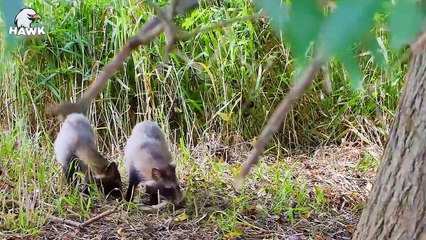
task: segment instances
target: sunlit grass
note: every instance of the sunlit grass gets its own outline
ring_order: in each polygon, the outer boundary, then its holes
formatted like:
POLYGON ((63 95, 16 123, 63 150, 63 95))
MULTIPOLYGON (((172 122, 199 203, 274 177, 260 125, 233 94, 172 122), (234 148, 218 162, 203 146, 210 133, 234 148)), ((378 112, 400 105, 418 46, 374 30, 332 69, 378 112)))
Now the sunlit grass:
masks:
MULTIPOLYGON (((236 131, 247 140, 257 136, 278 103, 285 95, 292 82, 294 71, 293 62, 288 50, 272 34, 263 21, 248 21, 236 23, 229 27, 197 35, 192 39, 178 44, 177 53, 172 53, 168 62, 163 62, 164 35, 149 45, 134 52, 121 70, 114 75, 97 101, 90 107, 89 118, 97 124, 103 148, 120 144, 135 123, 141 119, 154 118, 161 122, 171 122, 169 131, 174 131, 189 144, 210 130, 226 136, 236 131)), ((45 131, 52 136, 57 127, 52 118, 46 118, 44 111, 47 106, 56 102, 76 100, 94 79, 105 64, 110 61, 128 39, 137 32, 141 25, 153 16, 153 10, 146 4, 135 0, 59 1, 32 0, 26 4, 43 13, 43 19, 36 24, 46 26, 48 34, 47 38, 27 40, 21 48, 2 62, 6 62, 0 87, 2 118, 12 124, 19 118, 23 118, 31 129, 45 131)), ((357 129, 372 121, 380 127, 367 132, 362 132, 364 137, 376 144, 386 136, 392 113, 395 108, 403 77, 404 65, 388 70, 377 68, 370 54, 364 54, 360 61, 362 71, 365 75, 363 92, 355 92, 350 89, 347 77, 339 64, 332 62, 328 67, 328 75, 332 82, 333 93, 328 97, 323 91, 322 81, 326 75, 322 74, 296 107, 288 116, 280 134, 275 136, 285 147, 302 148, 322 143, 339 143, 342 138, 357 139, 358 135, 350 130, 350 123, 357 129), (357 116, 364 116, 364 121, 358 121, 357 116)), ((253 10, 249 0, 228 1, 219 7, 203 0, 199 9, 178 19, 186 31, 231 18, 251 14, 253 10)), ((377 34, 386 46, 386 32, 378 29, 377 34)), ((389 63, 399 57, 389 52, 389 63)))

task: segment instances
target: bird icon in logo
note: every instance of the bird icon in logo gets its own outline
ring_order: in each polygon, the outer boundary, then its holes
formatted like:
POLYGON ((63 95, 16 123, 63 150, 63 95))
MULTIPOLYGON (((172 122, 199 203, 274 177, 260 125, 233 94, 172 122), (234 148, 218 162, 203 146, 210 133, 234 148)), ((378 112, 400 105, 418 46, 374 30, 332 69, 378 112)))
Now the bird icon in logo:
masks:
POLYGON ((29 8, 22 8, 18 13, 15 18, 15 20, 14 22, 17 28, 22 28, 20 27, 27 28, 31 28, 31 24, 36 20, 37 20, 41 19, 40 15, 37 14, 33 9, 29 8))

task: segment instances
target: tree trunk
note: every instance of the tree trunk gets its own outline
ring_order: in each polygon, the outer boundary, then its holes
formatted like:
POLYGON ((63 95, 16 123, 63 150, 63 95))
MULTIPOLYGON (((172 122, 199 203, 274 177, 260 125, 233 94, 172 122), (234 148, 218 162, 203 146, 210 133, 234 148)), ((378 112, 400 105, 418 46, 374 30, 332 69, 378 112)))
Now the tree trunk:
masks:
POLYGON ((426 240, 426 48, 412 56, 404 87, 389 136, 388 142, 384 152, 374 186, 369 196, 368 203, 362 214, 353 238, 361 240, 377 239, 426 240))

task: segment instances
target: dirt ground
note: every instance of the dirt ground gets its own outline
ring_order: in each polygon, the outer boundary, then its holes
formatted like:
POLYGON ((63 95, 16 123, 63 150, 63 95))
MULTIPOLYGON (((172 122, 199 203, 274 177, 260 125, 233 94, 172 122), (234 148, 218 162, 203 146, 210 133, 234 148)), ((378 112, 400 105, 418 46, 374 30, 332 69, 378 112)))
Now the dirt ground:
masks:
MULTIPOLYGON (((372 185, 375 173, 373 168, 362 172, 354 167, 367 154, 373 155, 378 158, 380 153, 376 149, 355 144, 347 144, 346 146, 332 147, 323 147, 309 155, 297 155, 283 158, 286 163, 292 166, 293 176, 304 177, 309 199, 317 199, 314 189, 322 188, 323 198, 326 203, 322 209, 313 208, 296 217, 294 222, 289 220, 289 211, 284 211, 278 214, 261 214, 260 208, 269 208, 268 199, 262 200, 262 196, 251 195, 246 201, 248 203, 255 202, 254 207, 246 207, 244 211, 235 212, 233 219, 239 232, 228 232, 215 221, 223 214, 234 214, 229 210, 232 205, 232 200, 239 196, 231 186, 225 186, 221 189, 213 188, 210 191, 208 187, 197 192, 189 209, 184 208, 179 210, 167 209, 152 213, 140 211, 135 207, 120 203, 115 205, 118 211, 93 223, 82 229, 63 223, 54 222, 47 220, 42 230, 41 239, 199 239, 289 239, 293 240, 304 239, 350 239, 353 233, 360 214, 372 185), (265 205, 259 205, 263 200, 265 205)), ((89 216, 93 217, 112 208, 111 204, 102 206, 96 205, 89 216)), ((39 237, 22 237, 15 235, 5 235, 5 239, 40 239, 39 237)), ((274 164, 274 157, 263 157, 262 162, 266 166, 274 164)), ((260 186, 256 182, 246 181, 246 185, 254 190, 260 186)), ((200 153, 205 150, 192 149, 190 154, 200 153)), ((241 149, 230 149, 229 154, 234 154, 241 149)), ((70 220, 82 222, 76 217, 70 220)), ((230 183, 234 180, 229 178, 230 183)), ((254 177, 249 175, 249 179, 254 177)))

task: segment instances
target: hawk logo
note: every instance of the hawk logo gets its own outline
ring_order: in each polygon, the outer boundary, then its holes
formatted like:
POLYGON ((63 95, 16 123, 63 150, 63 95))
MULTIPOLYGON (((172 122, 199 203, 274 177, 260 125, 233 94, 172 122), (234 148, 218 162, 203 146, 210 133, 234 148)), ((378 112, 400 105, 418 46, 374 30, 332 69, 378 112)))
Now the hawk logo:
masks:
POLYGON ((33 9, 29 8, 22 8, 18 13, 15 18, 14 25, 15 23, 15 27, 10 27, 9 30, 9 34, 14 35, 32 36, 39 35, 45 35, 44 27, 33 27, 31 26, 34 21, 41 19, 40 15, 37 14, 33 9))

